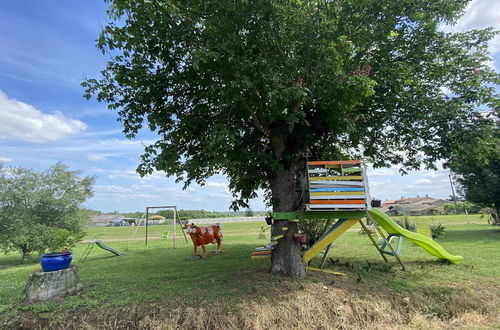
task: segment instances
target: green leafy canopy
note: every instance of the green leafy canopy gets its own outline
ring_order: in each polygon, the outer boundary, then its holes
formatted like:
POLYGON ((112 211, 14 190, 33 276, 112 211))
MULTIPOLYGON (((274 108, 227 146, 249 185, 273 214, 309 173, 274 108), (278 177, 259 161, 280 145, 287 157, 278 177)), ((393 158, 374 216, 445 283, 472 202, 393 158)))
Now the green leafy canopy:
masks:
POLYGON ((158 140, 146 148, 137 172, 144 175, 160 169, 188 185, 193 181, 201 184, 213 174, 226 174, 235 199, 233 206, 245 206, 259 188, 277 194, 278 178, 287 172, 300 172, 306 159, 363 158, 378 166, 402 164, 404 170, 433 166, 435 161, 447 155, 451 145, 449 133, 460 130, 463 122, 480 106, 491 106, 495 101, 495 85, 500 77, 488 66, 487 42, 496 34, 490 29, 451 34, 439 31, 439 23, 454 22, 460 15, 469 1, 447 0, 318 0, 314 1, 256 0, 173 0, 157 1, 108 0, 110 21, 103 29, 97 41, 97 47, 111 58, 99 79, 88 79, 83 82, 87 99, 94 96, 118 111, 126 136, 132 139, 144 125, 158 134, 158 140))
POLYGON ((42 252, 51 245, 53 238, 59 228, 75 234, 81 233, 89 224, 89 219, 80 209, 81 204, 92 195, 92 187, 95 177, 80 177, 78 171, 71 171, 63 163, 58 163, 43 172, 38 172, 30 169, 6 167, 0 167, 0 247, 6 252, 13 250, 19 250, 23 252, 23 258, 27 258, 32 251, 38 251, 42 252))
POLYGON ((495 213, 495 222, 500 223, 500 110, 497 108, 477 118, 469 123, 466 127, 465 133, 454 140, 462 142, 456 144, 454 151, 448 161, 445 165, 453 171, 457 180, 460 185, 459 191, 468 201, 494 207, 495 213))

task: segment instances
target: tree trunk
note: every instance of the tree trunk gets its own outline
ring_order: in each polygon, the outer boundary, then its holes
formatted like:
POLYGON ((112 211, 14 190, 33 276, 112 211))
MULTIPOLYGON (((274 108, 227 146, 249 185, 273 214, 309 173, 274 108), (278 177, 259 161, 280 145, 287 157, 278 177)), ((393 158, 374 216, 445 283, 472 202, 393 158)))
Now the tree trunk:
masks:
POLYGON ((500 225, 500 204, 494 204, 493 207, 492 217, 493 219, 493 224, 498 225, 500 225))
MULTIPOLYGON (((276 221, 272 227, 272 236, 283 235, 278 241, 273 250, 271 262, 272 262, 270 272, 274 275, 281 275, 296 278, 300 278, 305 276, 305 268, 303 263, 299 244, 294 239, 294 234, 298 232, 298 227, 297 223, 285 221, 276 221), (288 230, 283 231, 282 227, 288 227, 288 230)), ((295 167, 288 170, 271 175, 269 179, 272 194, 273 212, 279 212, 294 211, 296 207, 295 180, 295 167)))
POLYGON ((30 255, 30 251, 31 252, 27 247, 23 247, 21 248, 22 252, 22 260, 24 261, 28 259, 30 255))

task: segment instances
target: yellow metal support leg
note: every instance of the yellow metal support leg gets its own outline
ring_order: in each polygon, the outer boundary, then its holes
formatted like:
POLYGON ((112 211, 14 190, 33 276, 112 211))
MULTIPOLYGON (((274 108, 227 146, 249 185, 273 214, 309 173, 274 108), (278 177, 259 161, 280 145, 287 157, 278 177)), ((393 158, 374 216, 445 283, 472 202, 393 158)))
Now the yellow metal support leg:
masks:
POLYGON ((359 222, 361 226, 377 250, 386 262, 388 262, 388 260, 386 256, 384 255, 379 246, 371 234, 368 229, 362 221, 362 219, 360 219, 359 222))
POLYGON ((308 250, 304 253, 303 258, 304 263, 308 263, 314 256, 318 254, 323 250, 336 239, 348 230, 352 226, 360 220, 358 219, 348 219, 346 220, 342 219, 334 225, 333 229, 324 236, 314 245, 308 250))

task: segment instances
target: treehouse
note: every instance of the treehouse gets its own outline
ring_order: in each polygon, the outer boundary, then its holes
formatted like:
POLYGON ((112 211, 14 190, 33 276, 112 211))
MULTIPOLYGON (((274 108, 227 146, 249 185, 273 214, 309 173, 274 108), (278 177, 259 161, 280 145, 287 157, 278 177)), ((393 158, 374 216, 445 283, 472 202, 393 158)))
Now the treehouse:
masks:
POLYGON ((461 256, 451 255, 438 244, 428 237, 404 229, 383 212, 377 209, 372 209, 372 202, 365 168, 360 160, 344 160, 340 161, 307 161, 307 171, 309 198, 304 205, 303 211, 293 212, 272 212, 269 220, 272 220, 273 228, 272 242, 264 247, 257 248, 252 257, 254 259, 273 259, 273 264, 280 259, 277 263, 283 264, 283 260, 291 260, 288 256, 286 251, 293 248, 289 241, 294 240, 300 243, 297 239, 297 225, 301 220, 312 219, 325 222, 325 230, 322 237, 302 253, 302 262, 308 265, 315 256, 324 251, 320 269, 323 268, 331 246, 333 242, 355 224, 359 224, 384 260, 388 262, 387 255, 394 256, 404 270, 405 266, 399 257, 403 238, 414 242, 432 255, 455 264, 464 260, 461 256), (364 217, 384 241, 381 247, 377 242, 372 233, 363 222, 364 217), (393 237, 398 237, 398 248, 394 249, 390 242, 393 237), (280 244, 284 244, 285 248, 279 248, 280 244), (277 247, 281 252, 276 254, 277 247), (293 231, 289 230, 293 223, 293 231))

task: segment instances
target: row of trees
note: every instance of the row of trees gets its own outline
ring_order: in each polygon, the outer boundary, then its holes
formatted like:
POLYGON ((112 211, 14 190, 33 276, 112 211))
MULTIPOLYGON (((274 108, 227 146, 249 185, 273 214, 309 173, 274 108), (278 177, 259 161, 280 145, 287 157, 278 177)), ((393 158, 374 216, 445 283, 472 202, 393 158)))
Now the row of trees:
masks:
POLYGON ((458 209, 458 213, 462 214, 466 213, 471 214, 479 214, 490 213, 490 207, 486 206, 482 204, 471 203, 467 201, 463 202, 458 202, 456 208, 454 203, 447 203, 443 205, 443 212, 446 214, 456 214, 457 212, 457 207, 458 209))
MULTIPOLYGON (((245 211, 231 212, 227 212, 200 210, 186 210, 182 209, 178 210, 178 217, 182 219, 212 218, 231 217, 238 217, 245 216, 249 217, 253 216, 257 214, 265 214, 265 212, 255 212, 249 208, 245 211)), ((93 215, 108 214, 121 214, 128 218, 141 218, 143 214, 143 211, 131 212, 121 212, 117 211, 110 213, 104 213, 99 211, 93 210, 86 210, 93 215)), ((173 219, 173 210, 169 209, 164 210, 160 210, 155 213, 169 219, 173 219)))
POLYGON ((13 250, 20 251, 23 259, 27 259, 33 251, 43 252, 57 240, 62 229, 79 237, 84 230, 88 226, 90 213, 80 208, 83 202, 92 196, 92 188, 95 177, 81 177, 79 171, 72 171, 62 163, 58 163, 43 172, 38 172, 30 169, 7 167, 0 167, 0 247, 5 253, 13 250))

